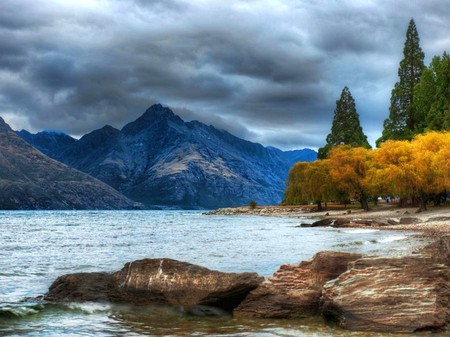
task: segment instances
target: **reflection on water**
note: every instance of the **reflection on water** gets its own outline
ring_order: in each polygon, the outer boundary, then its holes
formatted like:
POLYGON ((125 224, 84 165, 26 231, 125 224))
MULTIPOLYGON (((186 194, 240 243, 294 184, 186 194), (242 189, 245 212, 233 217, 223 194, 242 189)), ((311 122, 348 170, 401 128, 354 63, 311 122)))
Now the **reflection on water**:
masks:
MULTIPOLYGON (((314 228, 298 228, 297 224, 313 220, 258 217, 240 217, 202 216, 199 212, 155 211, 92 211, 42 212, 0 212, 1 237, 0 266, 0 335, 31 336, 257 336, 396 336, 392 335, 353 333, 326 326, 319 320, 300 321, 290 320, 239 320, 227 315, 213 317, 205 316, 195 316, 181 308, 119 306, 102 303, 67 304, 61 305, 40 302, 32 299, 46 292, 52 281, 60 275, 74 272, 113 271, 121 269, 125 262, 143 258, 156 258, 167 257, 205 266, 212 269, 229 272, 255 271, 264 276, 270 276, 283 263, 294 263, 311 258, 317 251, 326 250, 400 255, 409 253, 413 246, 426 244, 411 237, 411 233, 350 229, 314 228)), ((201 313, 209 313, 208 309, 202 308, 201 313)))

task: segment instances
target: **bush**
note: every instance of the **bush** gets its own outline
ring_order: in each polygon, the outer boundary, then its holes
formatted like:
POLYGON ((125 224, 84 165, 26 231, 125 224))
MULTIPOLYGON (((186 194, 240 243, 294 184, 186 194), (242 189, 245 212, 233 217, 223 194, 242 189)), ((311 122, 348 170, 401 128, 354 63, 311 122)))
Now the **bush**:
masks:
POLYGON ((250 209, 254 209, 258 206, 257 205, 256 201, 252 200, 251 202, 250 200, 249 207, 250 209))

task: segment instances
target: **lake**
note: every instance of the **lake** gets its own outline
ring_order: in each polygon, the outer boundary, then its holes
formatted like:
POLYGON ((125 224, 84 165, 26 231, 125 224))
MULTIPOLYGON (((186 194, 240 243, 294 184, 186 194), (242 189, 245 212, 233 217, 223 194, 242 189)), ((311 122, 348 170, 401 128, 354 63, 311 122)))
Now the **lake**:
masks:
POLYGON ((203 318, 185 315, 181 310, 146 307, 130 307, 97 303, 56 305, 40 303, 32 298, 45 293, 52 282, 60 275, 69 273, 101 271, 112 272, 121 269, 126 262, 144 258, 171 258, 226 272, 254 271, 266 277, 272 275, 281 264, 299 262, 310 258, 319 251, 330 250, 386 255, 403 255, 426 243, 423 239, 414 238, 412 232, 384 231, 365 229, 303 228, 297 226, 302 222, 312 223, 313 219, 246 216, 206 216, 197 211, 1 211, 0 216, 0 335, 21 336, 265 336, 383 336, 379 334, 352 333, 329 327, 317 321, 269 320, 235 320, 231 316, 203 318))

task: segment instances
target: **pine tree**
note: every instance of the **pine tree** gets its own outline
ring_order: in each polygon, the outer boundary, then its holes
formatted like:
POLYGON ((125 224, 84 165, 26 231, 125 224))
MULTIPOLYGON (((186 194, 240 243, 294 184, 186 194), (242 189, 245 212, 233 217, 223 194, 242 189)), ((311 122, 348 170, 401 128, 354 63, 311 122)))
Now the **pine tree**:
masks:
POLYGON ((431 85, 435 92, 431 99, 431 103, 429 109, 425 109, 423 110, 425 118, 425 131, 429 130, 446 131, 450 130, 450 57, 445 51, 442 57, 435 56, 432 61, 429 68, 426 70, 428 75, 434 79, 427 82, 421 80, 418 85, 417 96, 421 97, 425 96, 427 92, 431 92, 431 85), (421 92, 422 88, 425 93, 421 92), (428 84, 430 88, 426 88, 428 84))
POLYGON ((344 86, 340 98, 336 103, 336 107, 332 125, 331 132, 326 139, 326 145, 319 149, 318 158, 322 159, 326 158, 328 153, 332 147, 343 144, 352 146, 353 147, 361 147, 370 148, 370 146, 360 124, 359 117, 355 106, 355 102, 348 88, 344 86))
POLYGON ((400 66, 398 72, 399 80, 394 87, 391 94, 391 102, 389 112, 389 117, 383 122, 384 129, 381 137, 377 141, 377 147, 382 142, 389 139, 395 139, 399 140, 410 139, 416 134, 416 126, 421 123, 420 116, 414 107, 414 87, 420 80, 424 66, 424 54, 419 45, 419 38, 415 23, 413 19, 411 19, 407 30, 403 53, 405 58, 400 62, 400 66))

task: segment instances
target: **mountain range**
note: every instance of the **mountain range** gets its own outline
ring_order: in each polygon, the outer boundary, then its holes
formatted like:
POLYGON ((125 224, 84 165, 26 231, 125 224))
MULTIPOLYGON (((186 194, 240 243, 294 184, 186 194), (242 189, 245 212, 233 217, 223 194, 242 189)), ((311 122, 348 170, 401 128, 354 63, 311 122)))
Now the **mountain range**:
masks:
POLYGON ((17 136, 5 121, 0 117, 0 209, 126 209, 139 208, 139 205, 106 184, 86 174, 48 157, 17 136))
POLYGON ((17 132, 19 136, 49 156, 76 169, 84 172, 108 184, 131 199, 143 203, 146 208, 165 206, 188 208, 212 208, 237 205, 246 205, 253 199, 259 204, 276 204, 281 201, 289 168, 297 161, 311 161, 316 159, 317 155, 315 151, 308 149, 285 152, 273 147, 267 147, 241 139, 223 130, 195 121, 185 122, 168 108, 158 104, 150 107, 141 117, 126 125, 120 130, 108 125, 93 131, 76 140, 62 133, 42 132, 33 135, 24 130, 17 132))

